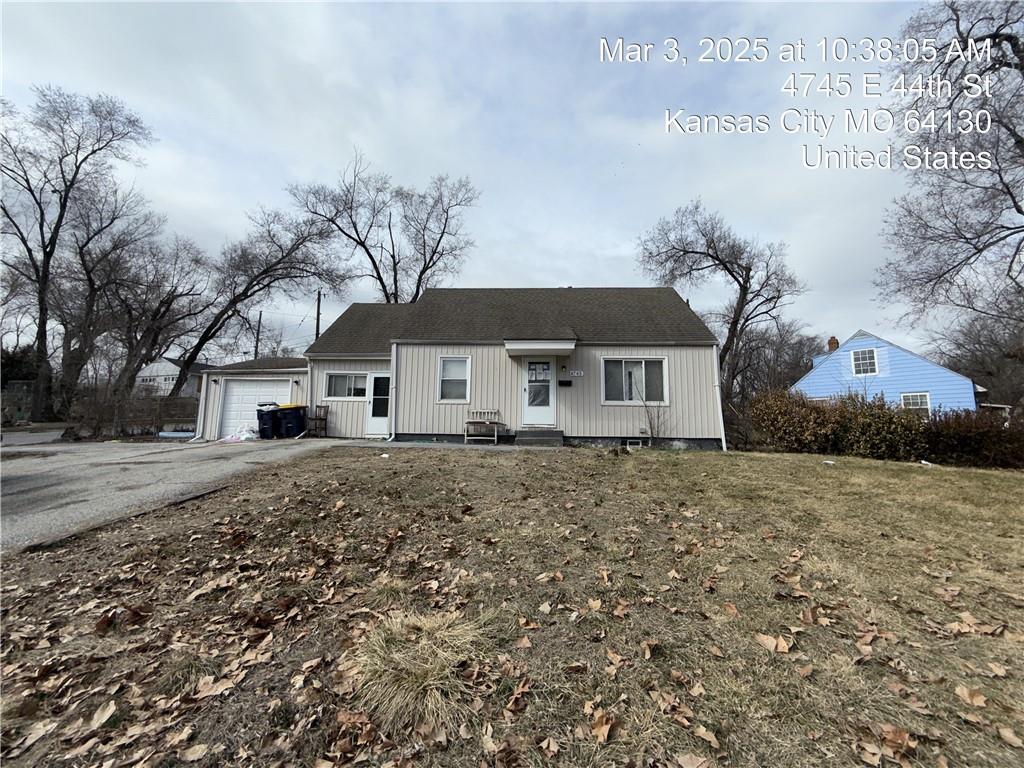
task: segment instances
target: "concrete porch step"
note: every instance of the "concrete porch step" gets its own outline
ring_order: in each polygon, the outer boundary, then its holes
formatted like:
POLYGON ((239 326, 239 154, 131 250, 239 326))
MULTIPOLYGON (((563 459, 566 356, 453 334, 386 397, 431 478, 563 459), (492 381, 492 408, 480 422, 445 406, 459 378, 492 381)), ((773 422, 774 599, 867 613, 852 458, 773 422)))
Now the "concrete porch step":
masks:
POLYGON ((564 443, 564 435, 563 431, 555 429, 532 429, 521 429, 516 432, 515 444, 521 446, 544 447, 561 447, 564 443))

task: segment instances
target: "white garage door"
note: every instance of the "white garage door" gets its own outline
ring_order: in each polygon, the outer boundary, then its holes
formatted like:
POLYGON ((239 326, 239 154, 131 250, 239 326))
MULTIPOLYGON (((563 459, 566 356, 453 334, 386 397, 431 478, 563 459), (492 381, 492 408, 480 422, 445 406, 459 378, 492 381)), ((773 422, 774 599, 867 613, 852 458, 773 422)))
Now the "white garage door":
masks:
POLYGON ((233 434, 243 425, 250 425, 254 431, 258 431, 257 418, 257 404, 266 402, 289 403, 291 388, 291 378, 284 379, 238 379, 225 381, 222 403, 222 413, 219 437, 224 437, 233 434))

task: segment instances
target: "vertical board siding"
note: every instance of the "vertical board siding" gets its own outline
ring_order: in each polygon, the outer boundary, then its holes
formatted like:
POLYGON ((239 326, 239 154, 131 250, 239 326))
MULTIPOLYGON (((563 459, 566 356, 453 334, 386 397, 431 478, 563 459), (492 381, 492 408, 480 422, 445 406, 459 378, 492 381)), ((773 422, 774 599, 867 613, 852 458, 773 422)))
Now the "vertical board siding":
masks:
POLYGON ((851 393, 862 395, 869 399, 881 394, 889 404, 900 406, 902 393, 929 393, 932 410, 974 410, 976 406, 973 383, 965 377, 886 341, 865 333, 856 335, 842 344, 834 353, 818 361, 814 368, 791 389, 813 398, 835 397, 851 393), (878 374, 857 377, 853 374, 851 355, 853 350, 875 349, 878 374))
MULTIPOLYGON (((717 361, 713 347, 665 347, 579 346, 568 356, 555 357, 555 378, 572 381, 572 387, 556 387, 556 423, 568 437, 639 437, 647 424, 644 408, 638 405, 602 405, 602 357, 666 358, 669 403, 663 436, 681 438, 721 438, 721 433, 714 379, 717 361), (569 377, 569 370, 583 370, 583 377, 569 377)), ((502 345, 401 345, 398 349, 397 433, 409 434, 461 434, 470 409, 496 409, 512 431, 522 425, 524 373, 522 357, 510 357, 502 345), (438 403, 438 358, 450 355, 471 357, 469 403, 438 403)))
POLYGON ((367 405, 366 400, 354 401, 323 400, 326 389, 326 375, 330 372, 358 373, 385 372, 390 370, 390 359, 371 358, 363 359, 340 358, 334 359, 315 358, 310 360, 309 402, 311 407, 319 404, 329 406, 327 426, 327 435, 331 437, 362 438, 365 434, 366 411, 367 405))
POLYGON ((307 404, 308 379, 306 371, 274 372, 235 371, 231 372, 207 374, 207 389, 202 404, 203 416, 201 437, 205 440, 218 440, 222 414, 222 400, 226 380, 253 379, 275 380, 286 379, 291 381, 290 403, 307 404), (218 383, 214 384, 215 379, 218 383), (299 382, 296 386, 295 381, 299 382))

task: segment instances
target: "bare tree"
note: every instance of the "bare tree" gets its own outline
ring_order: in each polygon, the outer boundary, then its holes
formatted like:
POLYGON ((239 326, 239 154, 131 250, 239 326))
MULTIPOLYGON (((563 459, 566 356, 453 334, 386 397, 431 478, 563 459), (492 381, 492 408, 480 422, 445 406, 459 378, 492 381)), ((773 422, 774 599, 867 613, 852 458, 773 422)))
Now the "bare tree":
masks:
POLYGON ((134 151, 151 140, 151 133, 139 117, 118 100, 105 95, 83 96, 50 86, 34 88, 36 102, 25 119, 6 106, 5 126, 0 138, 0 169, 4 182, 0 209, 3 235, 16 244, 10 252, 5 248, 4 265, 26 279, 35 292, 35 347, 37 374, 33 392, 32 419, 44 419, 52 407, 50 396, 51 376, 48 343, 52 263, 62 244, 68 214, 81 186, 113 174, 113 160, 132 160, 134 151))
POLYGON ((119 416, 134 387, 139 370, 164 355, 179 338, 194 332, 204 309, 207 280, 204 273, 202 252, 191 242, 182 238, 175 238, 166 244, 155 242, 141 244, 128 262, 131 270, 115 282, 106 293, 111 312, 116 321, 111 333, 123 350, 123 363, 111 386, 111 394, 115 404, 115 433, 121 426, 119 416))
POLYGON ((314 283, 340 295, 349 279, 348 273, 337 265, 326 248, 331 232, 322 221, 312 216, 297 217, 276 211, 264 210, 252 216, 252 230, 246 238, 226 247, 218 259, 203 261, 204 271, 211 276, 202 292, 203 300, 194 332, 179 339, 182 362, 169 396, 177 396, 186 382, 188 370, 199 358, 205 348, 226 330, 231 323, 240 321, 254 305, 266 300, 275 292, 300 295, 314 283))
MULTIPOLYGON (((1024 358, 1019 354, 1017 346, 1024 332, 1024 323, 973 313, 963 313, 949 325, 933 336, 932 346, 937 358, 946 366, 966 376, 987 389, 989 402, 1009 405, 1018 411, 1024 408, 1024 358)), ((1024 307, 1015 310, 1024 315, 1024 307)))
POLYGON ((951 95, 942 88, 913 89, 895 105, 898 114, 943 115, 950 109, 958 126, 960 109, 991 116, 991 130, 952 134, 942 130, 903 134, 904 146, 915 144, 924 149, 948 152, 948 145, 990 157, 990 167, 953 165, 947 168, 924 168, 908 171, 911 191, 896 201, 889 213, 885 234, 895 254, 879 271, 877 283, 891 297, 908 302, 916 316, 952 308, 1020 322, 1023 318, 1005 314, 1008 308, 1022 306, 1017 302, 992 302, 1007 290, 1024 296, 1024 5, 1020 2, 987 2, 950 0, 925 6, 907 22, 901 37, 936 40, 937 55, 931 63, 920 57, 900 65, 896 73, 911 87, 920 76, 926 84, 932 76, 953 86, 951 95), (969 48, 990 46, 991 56, 951 57, 946 52, 969 48), (973 94, 967 76, 983 78, 988 84, 987 93, 973 94))
POLYGON ((32 316, 35 305, 35 298, 29 282, 13 270, 5 269, 0 276, 0 289, 2 293, 0 321, 0 334, 4 347, 21 348, 28 338, 35 335, 32 331, 32 316))
POLYGON ((52 311, 61 328, 61 358, 57 397, 59 414, 66 416, 69 412, 83 372, 95 351, 98 339, 115 326, 115 319, 105 294, 131 271, 130 257, 159 235, 163 220, 149 211, 144 200, 131 188, 122 188, 106 177, 80 188, 69 211, 66 227, 66 243, 53 261, 51 295, 52 311))
POLYGON ((447 176, 435 176, 424 192, 393 185, 388 175, 370 172, 366 159, 359 152, 335 185, 312 184, 293 186, 290 191, 299 209, 329 225, 336 238, 345 246, 347 258, 364 266, 353 276, 371 279, 385 303, 415 302, 426 288, 458 273, 465 257, 474 244, 465 232, 464 212, 478 200, 480 194, 467 178, 452 180, 447 176))
POLYGON ((788 388, 810 370, 814 356, 825 353, 825 346, 822 339, 805 333, 803 324, 795 320, 781 319, 775 322, 763 324, 747 333, 737 348, 737 376, 732 401, 746 405, 756 394, 788 388))
POLYGON ((732 443, 739 447, 749 447, 753 440, 753 432, 750 420, 750 406, 756 395, 789 388, 811 368, 813 357, 826 351, 823 339, 806 334, 801 323, 795 320, 780 319, 773 322, 765 323, 749 330, 738 343, 734 353, 736 375, 732 384, 733 390, 727 394, 724 415, 728 435, 732 443))
POLYGON ((779 318, 782 309, 805 290, 785 264, 783 243, 763 243, 737 235, 719 214, 707 211, 697 199, 663 219, 639 239, 639 263, 645 272, 663 284, 696 287, 713 278, 721 279, 735 292, 725 307, 713 315, 724 330, 724 338, 719 353, 723 395, 728 400, 734 390, 740 364, 736 349, 751 329, 779 318))

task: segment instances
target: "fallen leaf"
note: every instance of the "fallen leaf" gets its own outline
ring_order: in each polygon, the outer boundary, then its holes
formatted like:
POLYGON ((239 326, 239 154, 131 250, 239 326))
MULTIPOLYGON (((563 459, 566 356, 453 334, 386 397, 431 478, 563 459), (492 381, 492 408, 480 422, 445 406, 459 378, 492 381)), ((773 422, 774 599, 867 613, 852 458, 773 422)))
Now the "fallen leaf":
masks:
POLYGON ((532 648, 532 643, 528 636, 525 635, 515 642, 515 647, 521 649, 527 649, 532 648))
POLYGON ((598 743, 603 743, 607 742, 611 734, 611 730, 616 724, 616 720, 603 709, 596 709, 594 713, 591 730, 592 735, 595 737, 598 743))
POLYGON ((801 678, 805 678, 809 677, 813 672, 813 664, 807 664, 796 669, 801 678))
POLYGON ((999 735, 1003 741, 1012 746, 1019 749, 1024 748, 1024 742, 1017 736, 1012 728, 1008 727, 1000 727, 998 730, 999 735))
POLYGON ((694 735, 708 742, 712 747, 716 749, 720 748, 719 743, 714 733, 710 731, 702 725, 697 725, 693 731, 694 735))
POLYGON ((546 615, 550 614, 552 607, 549 602, 543 602, 539 607, 540 612, 546 615))
POLYGON ((741 615, 734 603, 730 602, 723 603, 723 608, 726 614, 734 618, 737 618, 741 615))
POLYGON ((187 762, 197 762, 207 755, 209 751, 209 746, 206 744, 197 744, 187 749, 181 753, 181 759, 187 762))
POLYGON ((177 745, 187 741, 191 736, 194 729, 192 725, 188 725, 177 733, 168 734, 165 739, 165 744, 168 746, 177 746, 177 745))
POLYGON ((559 752, 560 746, 554 738, 549 736, 540 743, 540 748, 549 758, 555 755, 559 752))
POLYGON ((956 687, 955 692, 962 700, 971 705, 977 707, 986 707, 987 697, 983 695, 979 689, 973 689, 961 684, 956 687))
POLYGON ((203 676, 198 682, 196 688, 195 699, 202 699, 222 694, 236 686, 232 680, 225 678, 215 682, 214 676, 203 676))
POLYGON ((790 643, 786 641, 782 636, 774 637, 756 632, 755 638, 759 644, 768 650, 779 653, 788 653, 791 647, 790 643))
POLYGON ((99 707, 93 715, 90 721, 90 728, 94 730, 99 728, 110 719, 116 710, 116 703, 112 700, 99 707))
POLYGON ((49 720, 35 722, 29 729, 23 741, 20 746, 24 750, 55 729, 58 725, 57 721, 49 720))
POLYGON ((879 745, 868 742, 858 741, 859 755, 860 759, 865 763, 872 766, 880 766, 882 758, 882 751, 879 745))

